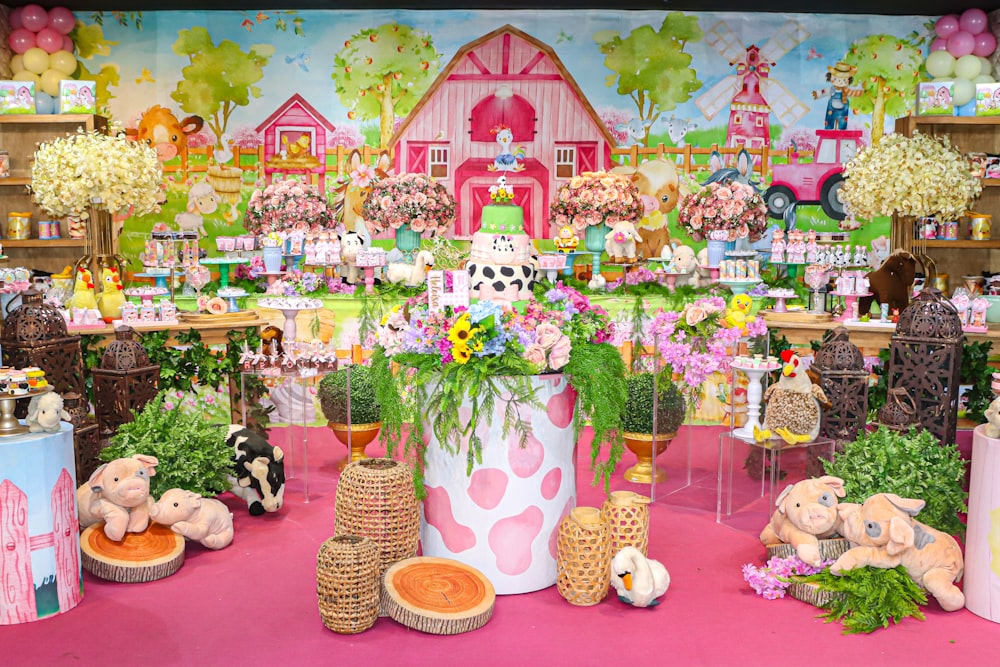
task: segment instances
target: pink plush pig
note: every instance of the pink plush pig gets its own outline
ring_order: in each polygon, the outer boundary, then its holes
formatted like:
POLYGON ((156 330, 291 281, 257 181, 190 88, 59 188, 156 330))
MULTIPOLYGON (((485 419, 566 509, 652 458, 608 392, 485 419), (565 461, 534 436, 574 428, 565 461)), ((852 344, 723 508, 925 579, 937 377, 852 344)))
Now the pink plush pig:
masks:
POLYGON ((77 491, 77 499, 80 527, 84 528, 103 520, 105 524, 104 531, 109 540, 121 541, 127 532, 143 532, 149 525, 149 507, 152 503, 149 493, 150 477, 154 475, 158 460, 152 456, 137 454, 129 458, 116 459, 99 467, 77 491))
POLYGON ((222 502, 214 499, 204 498, 195 493, 178 488, 167 490, 150 509, 150 515, 154 522, 170 527, 172 531, 189 539, 199 541, 203 546, 213 549, 222 549, 231 543, 234 535, 233 516, 222 502))

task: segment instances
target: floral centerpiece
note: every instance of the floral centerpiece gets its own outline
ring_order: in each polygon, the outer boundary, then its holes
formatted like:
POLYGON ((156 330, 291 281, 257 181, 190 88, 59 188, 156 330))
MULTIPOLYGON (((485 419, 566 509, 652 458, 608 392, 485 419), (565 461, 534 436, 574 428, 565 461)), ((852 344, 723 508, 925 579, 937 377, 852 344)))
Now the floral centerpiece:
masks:
POLYGON ((254 191, 247 205, 244 217, 244 226, 249 233, 264 236, 277 232, 286 232, 294 230, 314 233, 334 226, 333 214, 325 197, 315 186, 293 180, 283 180, 254 191))
POLYGON ((371 184, 371 190, 362 206, 362 215, 373 233, 379 233, 389 229, 398 230, 405 225, 418 234, 427 231, 442 233, 454 223, 456 208, 455 199, 443 184, 424 174, 406 173, 401 175, 383 177, 371 184))
POLYGON ((292 296, 302 296, 329 293, 331 283, 340 283, 339 278, 328 278, 315 272, 292 269, 266 287, 265 293, 269 295, 292 296))
POLYGON ((706 239, 732 242, 738 239, 757 240, 763 235, 767 224, 767 207, 761 195, 749 185, 739 182, 725 183, 715 182, 704 186, 682 198, 678 211, 678 223, 695 241, 706 239))
POLYGON ((558 228, 570 224, 579 232, 590 226, 605 224, 613 225, 617 221, 624 220, 636 223, 641 219, 644 211, 638 188, 627 175, 609 172, 583 172, 562 185, 559 189, 550 205, 550 222, 558 228))
POLYGON ((56 217, 71 216, 87 221, 92 209, 106 212, 112 215, 142 215, 159 211, 159 199, 163 177, 162 168, 155 151, 144 143, 127 140, 124 136, 110 136, 97 131, 81 132, 42 143, 35 153, 30 186, 35 202, 48 213, 56 217))
POLYGON ((879 143, 865 148, 844 166, 845 180, 839 194, 842 200, 856 216, 866 219, 882 216, 900 215, 917 217, 936 216, 944 220, 954 220, 964 215, 972 200, 981 194, 982 181, 973 174, 969 161, 963 154, 951 145, 947 137, 938 138, 916 132, 911 138, 898 133, 883 137, 879 143))

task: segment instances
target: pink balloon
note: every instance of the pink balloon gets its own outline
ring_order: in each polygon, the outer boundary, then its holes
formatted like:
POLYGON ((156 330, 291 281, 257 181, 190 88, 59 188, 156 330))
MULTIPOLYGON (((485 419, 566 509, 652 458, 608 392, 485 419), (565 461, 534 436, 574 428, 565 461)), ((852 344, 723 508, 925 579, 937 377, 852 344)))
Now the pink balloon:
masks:
POLYGON ((63 35, 51 28, 47 27, 39 31, 36 36, 36 45, 41 48, 47 53, 51 54, 61 49, 63 44, 63 35))
POLYGON ((31 48, 36 47, 36 41, 35 34, 31 31, 23 27, 12 31, 9 36, 8 40, 8 44, 12 51, 18 54, 22 54, 31 48))
POLYGON ((75 46, 72 39, 67 35, 62 36, 62 45, 61 49, 69 52, 73 54, 75 46))
POLYGON ((973 55, 984 57, 990 57, 996 49, 997 45, 996 37, 991 33, 987 31, 978 34, 974 36, 975 44, 973 51, 973 55))
POLYGON ((937 37, 932 43, 930 47, 930 52, 940 51, 947 50, 947 39, 941 37, 937 37))
POLYGON ((988 19, 986 14, 983 10, 976 8, 971 8, 962 13, 959 20, 959 25, 960 29, 973 35, 979 34, 987 29, 988 25, 988 19))
POLYGON ((958 58, 971 54, 975 45, 975 37, 970 33, 963 31, 959 31, 950 36, 947 41, 947 50, 953 57, 958 58))
POLYGON ((63 35, 67 35, 75 28, 75 17, 71 10, 64 7, 55 7, 48 11, 48 26, 63 35))
POLYGON ((24 28, 36 33, 48 25, 48 13, 44 8, 36 4, 31 4, 23 7, 21 17, 24 28))
POLYGON ((946 39, 955 33, 959 31, 959 16, 951 14, 941 17, 935 25, 935 31, 938 36, 946 39))
POLYGON ((22 8, 18 7, 11 10, 8 17, 9 19, 10 29, 15 30, 23 27, 21 16, 22 8))

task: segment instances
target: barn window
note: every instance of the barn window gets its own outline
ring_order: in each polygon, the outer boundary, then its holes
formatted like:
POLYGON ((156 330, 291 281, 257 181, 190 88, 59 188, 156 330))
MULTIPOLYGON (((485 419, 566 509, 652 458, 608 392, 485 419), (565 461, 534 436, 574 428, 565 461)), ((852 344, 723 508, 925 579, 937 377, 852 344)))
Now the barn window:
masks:
POLYGON ((555 148, 555 177, 558 179, 569 179, 576 175, 577 156, 576 147, 570 146, 563 146, 555 148))
POLYGON ((755 120, 755 124, 757 128, 763 128, 764 126, 765 116, 763 115, 758 115, 755 120))
POLYGON ((436 179, 448 179, 450 174, 449 155, 450 151, 448 146, 431 146, 429 150, 428 165, 428 172, 430 176, 436 179))
POLYGON ((510 87, 505 87, 505 94, 491 94, 479 102, 472 110, 470 119, 471 123, 471 141, 495 143, 497 136, 490 131, 501 124, 510 127, 515 144, 534 141, 536 113, 532 105, 524 98, 510 92, 510 87))
POLYGON ((743 123, 742 114, 740 113, 735 113, 733 116, 733 120, 732 122, 737 125, 741 125, 743 123))

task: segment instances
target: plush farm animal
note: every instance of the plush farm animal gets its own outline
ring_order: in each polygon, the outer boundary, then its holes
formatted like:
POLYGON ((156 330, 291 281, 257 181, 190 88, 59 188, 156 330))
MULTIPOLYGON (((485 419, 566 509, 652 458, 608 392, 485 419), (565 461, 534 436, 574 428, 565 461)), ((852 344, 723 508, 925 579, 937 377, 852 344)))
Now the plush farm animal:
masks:
POLYGON ((694 287, 700 286, 700 275, 698 269, 698 259, 693 249, 689 246, 676 244, 672 244, 673 250, 673 254, 670 262, 667 268, 668 272, 681 274, 677 277, 676 285, 688 284, 694 287))
POLYGON ((883 493, 871 496, 862 504, 844 503, 838 507, 841 523, 841 533, 855 546, 840 556, 830 569, 834 575, 860 567, 869 566, 884 568, 892 568, 902 565, 913 580, 932 594, 946 611, 953 611, 963 608, 965 601, 964 593, 953 583, 961 579, 964 569, 964 562, 961 549, 953 537, 913 519, 924 508, 925 501, 918 499, 907 499, 894 494, 883 493))
POLYGON ((579 238, 571 225, 564 225, 559 230, 553 240, 555 248, 558 252, 565 253, 575 252, 579 244, 579 238))
POLYGON ((606 242, 605 249, 609 256, 611 263, 627 263, 634 262, 636 258, 636 244, 642 241, 633 223, 629 221, 622 220, 617 222, 605 236, 606 242))
POLYGON ((818 540, 835 536, 838 522, 838 499, 845 496, 843 479, 831 476, 803 480, 787 487, 776 499, 776 508, 768 524, 759 535, 764 546, 780 542, 792 545, 800 559, 813 566, 819 566, 821 562, 818 540))
POLYGON ((97 309, 97 302, 95 294, 95 288, 91 272, 85 268, 78 268, 75 280, 73 293, 66 305, 69 308, 87 310, 97 309))
POLYGON ((121 280, 116 267, 104 267, 102 271, 101 281, 102 287, 98 308, 105 322, 110 322, 121 317, 121 310, 126 301, 121 280))
POLYGON ((204 546, 213 549, 222 549, 231 543, 234 535, 233 516, 224 503, 215 499, 202 497, 196 493, 175 487, 165 492, 160 499, 150 507, 150 516, 154 522, 170 527, 173 532, 200 543, 204 546))
POLYGON ((1000 396, 992 401, 984 413, 987 421, 985 425, 985 436, 992 438, 1000 438, 1000 396))
POLYGON ((121 541, 127 532, 143 532, 149 524, 149 508, 153 502, 149 494, 150 477, 154 476, 158 459, 149 455, 136 454, 129 458, 116 459, 97 468, 86 483, 77 489, 77 499, 80 527, 84 528, 101 521, 105 522, 104 533, 110 540, 121 541))
POLYGON ((611 171, 629 176, 638 189, 644 206, 644 214, 637 226, 642 238, 637 244, 637 253, 647 259, 660 256, 663 248, 670 245, 671 239, 667 224, 667 214, 676 208, 681 194, 681 184, 675 164, 663 158, 643 161, 638 167, 626 166, 616 167, 611 171))
POLYGON ((368 246, 362 236, 355 232, 347 232, 340 238, 342 260, 347 268, 346 270, 345 281, 350 284, 356 284, 360 276, 360 271, 357 265, 357 253, 368 246))
POLYGON ((799 357, 790 350, 786 350, 781 353, 783 364, 781 378, 767 389, 764 395, 765 406, 764 429, 754 428, 754 438, 758 443, 777 435, 790 444, 809 442, 815 439, 819 433, 821 417, 821 403, 829 405, 829 401, 821 387, 812 383, 803 366, 799 357))
POLYGON ((30 432, 41 432, 54 433, 60 430, 62 421, 71 421, 71 416, 64 408, 63 398, 57 393, 51 392, 32 397, 29 402, 26 420, 30 432))
POLYGON ((434 265, 434 256, 429 250, 421 250, 416 253, 413 264, 401 263, 392 263, 387 265, 386 272, 386 279, 392 283, 402 283, 409 287, 416 287, 421 285, 425 282, 428 270, 432 269, 434 265))
POLYGON ((867 274, 872 296, 859 298, 859 313, 864 314, 869 313, 873 301, 882 304, 887 304, 890 312, 894 310, 901 312, 909 304, 910 288, 914 281, 916 272, 916 258, 908 252, 900 249, 893 252, 886 258, 879 268, 867 274))
POLYGON ((757 318, 749 313, 754 303, 752 297, 745 293, 741 293, 733 296, 727 309, 724 321, 727 327, 734 328, 739 328, 745 335, 748 325, 757 318))
POLYGON ((234 424, 229 427, 226 443, 234 449, 234 469, 235 477, 231 479, 231 489, 234 494, 248 503, 249 512, 253 517, 278 510, 282 507, 285 482, 283 451, 278 447, 273 447, 261 436, 239 424, 234 424))
POLYGON ((632 546, 625 546, 613 558, 611 564, 611 583, 621 601, 636 607, 645 607, 659 605, 659 598, 669 589, 670 577, 664 565, 658 561, 646 558, 639 550, 632 546))

